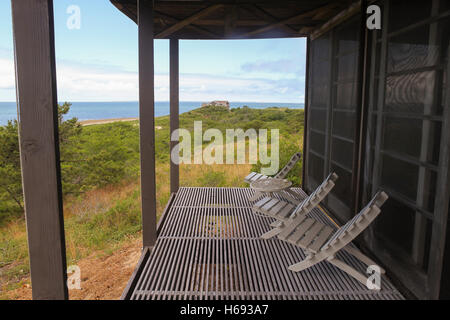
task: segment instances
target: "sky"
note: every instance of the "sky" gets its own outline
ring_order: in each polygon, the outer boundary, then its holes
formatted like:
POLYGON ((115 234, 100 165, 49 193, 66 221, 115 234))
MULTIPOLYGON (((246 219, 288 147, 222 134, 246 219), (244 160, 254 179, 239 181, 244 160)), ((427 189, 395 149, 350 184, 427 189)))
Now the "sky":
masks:
MULTIPOLYGON (((54 4, 55 26, 55 41, 58 96, 58 101, 138 101, 138 38, 137 25, 118 10, 107 0, 56 0, 54 4), (73 5, 80 9, 80 28, 68 28, 74 17, 73 5)), ((293 39, 241 40, 204 41, 198 40, 180 40, 180 101, 203 101, 220 100, 254 102, 304 102, 304 81, 306 54, 306 40, 302 38, 293 39)), ((11 0, 0 0, 0 101, 15 101, 15 83, 12 26, 11 17, 11 0)), ((155 40, 155 100, 160 101, 169 101, 169 40, 155 40)))

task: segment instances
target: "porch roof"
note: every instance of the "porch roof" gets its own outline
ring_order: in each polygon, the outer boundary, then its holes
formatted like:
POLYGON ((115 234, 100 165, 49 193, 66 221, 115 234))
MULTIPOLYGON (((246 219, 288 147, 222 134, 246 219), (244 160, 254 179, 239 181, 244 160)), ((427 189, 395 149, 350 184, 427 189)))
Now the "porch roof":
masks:
MULTIPOLYGON (((350 0, 245 0, 240 1, 222 0, 211 1, 193 0, 180 1, 156 0, 154 4, 154 16, 155 38, 160 39, 174 38, 179 39, 249 39, 299 37, 306 36, 326 25, 328 21, 360 1, 350 0)), ((116 7, 131 19, 137 23, 137 0, 110 0, 116 7)))

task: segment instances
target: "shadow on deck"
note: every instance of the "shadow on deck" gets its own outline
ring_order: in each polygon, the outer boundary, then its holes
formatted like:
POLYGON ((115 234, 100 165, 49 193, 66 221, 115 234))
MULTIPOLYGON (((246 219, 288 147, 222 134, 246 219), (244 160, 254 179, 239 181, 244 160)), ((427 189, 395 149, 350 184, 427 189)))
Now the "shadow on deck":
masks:
MULTIPOLYGON (((288 270, 288 266, 304 259, 305 255, 301 249, 291 244, 277 239, 263 240, 258 237, 270 229, 269 225, 274 219, 253 213, 251 208, 252 204, 247 200, 254 192, 248 188, 181 188, 168 209, 155 246, 152 251, 148 250, 144 252, 139 265, 123 297, 127 299, 306 299, 373 299, 380 300, 403 299, 403 297, 387 278, 383 275, 380 291, 369 290, 362 284, 327 262, 323 262, 307 270, 296 273, 288 270)), ((344 251, 338 257, 365 274, 365 266, 344 251)), ((311 214, 325 223, 332 225, 329 220, 325 221, 318 208, 311 214)), ((294 190, 304 196, 301 189, 294 190)))

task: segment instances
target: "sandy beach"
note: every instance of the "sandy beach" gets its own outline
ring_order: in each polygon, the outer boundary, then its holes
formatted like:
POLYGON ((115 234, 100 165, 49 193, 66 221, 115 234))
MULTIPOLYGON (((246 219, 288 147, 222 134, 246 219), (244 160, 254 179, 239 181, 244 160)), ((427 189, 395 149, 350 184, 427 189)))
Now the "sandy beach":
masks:
MULTIPOLYGON (((113 119, 105 119, 89 120, 79 121, 79 122, 82 126, 86 126, 95 125, 112 123, 117 122, 122 122, 137 121, 140 119, 138 118, 117 118, 113 119)), ((155 129, 160 130, 162 129, 162 126, 155 126, 155 129)))
POLYGON ((80 121, 79 123, 83 126, 96 125, 100 124, 104 124, 116 122, 120 122, 135 121, 139 119, 137 118, 116 118, 114 119, 108 119, 92 120, 88 120, 80 121))

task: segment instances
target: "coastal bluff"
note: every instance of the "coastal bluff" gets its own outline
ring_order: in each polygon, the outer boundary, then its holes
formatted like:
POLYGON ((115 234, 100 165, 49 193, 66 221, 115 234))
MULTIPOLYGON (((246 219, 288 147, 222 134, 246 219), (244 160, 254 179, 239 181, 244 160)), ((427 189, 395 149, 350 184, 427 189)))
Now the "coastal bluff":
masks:
POLYGON ((211 106, 217 106, 226 107, 228 110, 230 107, 230 105, 228 101, 222 101, 216 100, 206 103, 202 103, 202 107, 211 106))

